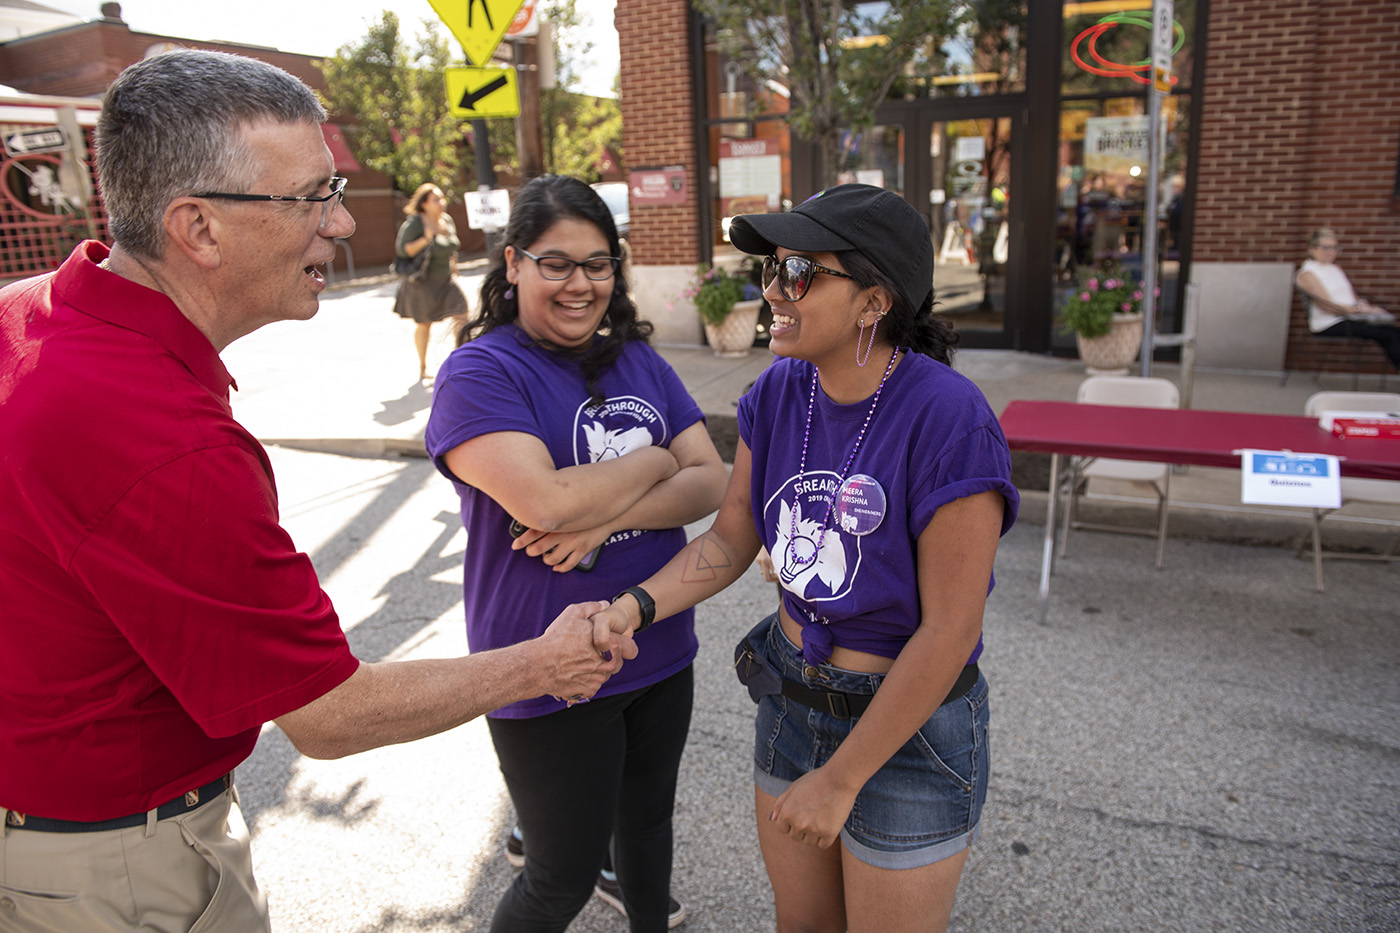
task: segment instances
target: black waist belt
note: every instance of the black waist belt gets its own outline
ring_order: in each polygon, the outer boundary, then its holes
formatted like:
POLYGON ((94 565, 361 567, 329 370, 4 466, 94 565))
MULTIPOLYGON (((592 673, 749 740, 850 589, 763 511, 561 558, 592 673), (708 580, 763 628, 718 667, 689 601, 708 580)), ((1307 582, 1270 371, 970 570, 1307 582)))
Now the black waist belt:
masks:
MULTIPOLYGON (((6 824, 12 828, 55 833, 74 833, 97 832, 128 828, 144 825, 147 821, 147 812, 106 820, 89 822, 54 819, 23 814, 12 810, 7 813, 6 824)), ((189 791, 157 808, 157 819, 164 819, 193 811, 233 786, 233 771, 199 788, 189 791)))
MULTIPOLYGON (((863 714, 874 698, 874 694, 859 694, 821 690, 784 678, 781 687, 782 695, 811 708, 828 713, 836 718, 844 720, 854 718, 863 714)), ((976 684, 980 671, 976 663, 964 667, 953 687, 940 705, 944 705, 962 697, 976 684)))

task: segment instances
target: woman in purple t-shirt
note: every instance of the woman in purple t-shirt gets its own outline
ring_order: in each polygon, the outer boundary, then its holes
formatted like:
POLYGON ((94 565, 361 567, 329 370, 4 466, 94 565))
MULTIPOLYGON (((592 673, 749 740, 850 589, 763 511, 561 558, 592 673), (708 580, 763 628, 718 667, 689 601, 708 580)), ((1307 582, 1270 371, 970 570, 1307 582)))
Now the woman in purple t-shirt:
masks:
POLYGON ((756 822, 782 929, 946 930, 960 876, 977 831, 987 785, 988 689, 978 669, 983 615, 998 539, 1013 523, 1019 498, 1010 481, 1009 453, 995 416, 976 387, 947 366, 955 334, 932 314, 933 249, 923 218, 896 193, 863 185, 841 185, 821 192, 790 213, 739 216, 729 230, 733 244, 764 258, 765 294, 773 308, 771 349, 779 358, 740 401, 740 442, 725 499, 713 526, 640 586, 627 589, 594 621, 598 644, 632 631, 642 638, 671 624, 668 617, 732 584, 764 546, 782 587, 778 611, 755 627, 736 650, 736 669, 758 703, 754 747, 756 822))
MULTIPOLYGON (((464 602, 470 648, 484 650, 534 637, 565 605, 611 595, 661 566, 686 544, 683 526, 716 510, 725 485, 725 470, 697 407, 669 366, 647 343, 651 327, 639 320, 620 266, 620 244, 610 211, 591 187, 572 177, 546 176, 529 181, 517 194, 503 242, 482 283, 480 312, 462 327, 459 345, 439 371, 426 437, 428 451, 459 494, 465 531, 464 602)), ((563 930, 592 895, 612 836, 617 888, 599 890, 627 911, 633 930, 663 931, 680 909, 669 900, 674 796, 692 703, 693 614, 681 613, 670 626, 635 642, 640 651, 587 704, 545 695, 490 712, 487 723, 524 837, 524 869, 496 908, 492 931, 563 930)))

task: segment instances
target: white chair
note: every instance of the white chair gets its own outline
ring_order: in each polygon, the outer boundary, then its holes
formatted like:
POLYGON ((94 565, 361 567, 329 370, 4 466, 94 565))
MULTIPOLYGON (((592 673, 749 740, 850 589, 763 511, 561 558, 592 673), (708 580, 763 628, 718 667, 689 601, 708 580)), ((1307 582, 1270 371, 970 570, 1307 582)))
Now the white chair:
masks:
MULTIPOLYGON (((1306 400, 1304 413, 1309 417, 1320 417, 1324 411, 1355 411, 1400 412, 1400 393, 1325 391, 1313 394, 1306 400)), ((1322 551, 1321 542, 1321 521, 1338 510, 1314 508, 1312 512, 1312 545, 1315 574, 1315 588, 1317 592, 1324 592, 1322 562, 1323 558, 1395 561, 1400 559, 1400 553, 1396 553, 1396 545, 1400 543, 1400 535, 1382 554, 1372 554, 1322 551)), ((1342 507, 1349 502, 1364 502, 1400 505, 1400 482, 1373 479, 1344 477, 1340 480, 1342 507)), ((1400 522, 1384 521, 1399 528, 1400 522)))
MULTIPOLYGON (((1062 554, 1067 545, 1070 528, 1077 528, 1154 536, 1158 539, 1156 567, 1162 569, 1168 517, 1171 470, 1169 465, 1163 463, 1103 458, 1071 458, 1067 483, 1068 499, 1064 513, 1062 554), (1156 527, 1152 529, 1113 524, 1082 523, 1076 519, 1078 500, 1085 492, 1089 480, 1094 478, 1118 480, 1149 487, 1155 492, 1158 502, 1156 527)), ((1122 376, 1092 376, 1080 384, 1077 397, 1078 403, 1150 408, 1176 408, 1179 404, 1179 393, 1175 383, 1162 378, 1122 376)))

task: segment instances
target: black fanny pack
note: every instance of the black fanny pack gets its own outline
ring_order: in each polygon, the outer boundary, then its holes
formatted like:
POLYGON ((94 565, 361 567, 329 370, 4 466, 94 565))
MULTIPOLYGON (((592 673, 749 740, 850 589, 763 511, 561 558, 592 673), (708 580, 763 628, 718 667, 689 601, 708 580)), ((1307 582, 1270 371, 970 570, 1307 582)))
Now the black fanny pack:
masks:
MULTIPOLYGON (((850 719, 864 714, 875 695, 822 690, 785 678, 763 657, 762 646, 771 625, 780 623, 769 617, 760 622, 737 643, 734 653, 736 673, 741 683, 746 686, 752 700, 757 703, 765 696, 779 694, 811 708, 827 712, 837 719, 850 719)), ((965 695, 977 682, 979 670, 975 663, 964 667, 953 687, 940 705, 945 705, 965 695)))

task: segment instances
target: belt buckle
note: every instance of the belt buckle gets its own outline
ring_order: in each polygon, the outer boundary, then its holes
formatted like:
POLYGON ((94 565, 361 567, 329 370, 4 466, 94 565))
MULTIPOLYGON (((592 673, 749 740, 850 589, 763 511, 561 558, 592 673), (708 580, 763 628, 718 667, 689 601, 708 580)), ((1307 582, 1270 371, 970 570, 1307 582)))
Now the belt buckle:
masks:
POLYGON ((24 827, 26 819, 26 814, 11 810, 7 811, 6 820, 7 825, 18 827, 24 827))
POLYGON ((848 705, 844 694, 831 692, 826 694, 829 713, 836 718, 844 720, 851 718, 848 705))

